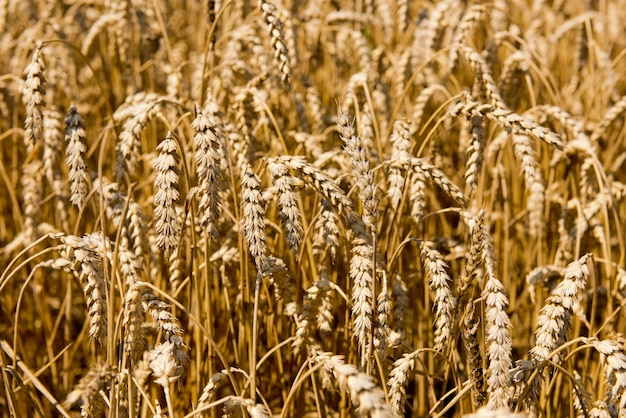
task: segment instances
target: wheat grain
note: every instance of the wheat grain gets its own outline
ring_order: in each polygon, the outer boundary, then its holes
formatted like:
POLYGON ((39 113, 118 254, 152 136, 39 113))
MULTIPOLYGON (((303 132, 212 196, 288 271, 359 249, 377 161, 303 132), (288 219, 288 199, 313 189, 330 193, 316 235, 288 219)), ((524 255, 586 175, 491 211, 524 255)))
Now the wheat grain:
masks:
POLYGON ((573 307, 576 303, 577 293, 586 287, 586 281, 589 275, 589 269, 587 265, 590 255, 586 254, 576 261, 570 263, 564 271, 563 276, 563 280, 555 289, 550 297, 548 298, 537 323, 536 340, 536 344, 531 351, 531 356, 536 360, 540 361, 548 359, 553 351, 564 342, 570 315, 573 307))
POLYGON ((435 83, 423 88, 413 102, 413 106, 411 116, 411 135, 413 135, 419 131, 426 108, 426 107, 429 102, 435 95, 437 93, 445 92, 444 87, 437 83, 435 83))
POLYGON ((461 44, 458 49, 469 63, 471 65, 477 84, 480 89, 480 93, 485 95, 490 104, 496 109, 508 109, 497 88, 487 64, 480 54, 467 45, 461 44))
POLYGON ((574 371, 575 382, 575 386, 572 390, 572 395, 574 399, 574 407, 577 413, 577 417, 581 417, 586 415, 591 408, 589 406, 591 402, 590 395, 584 386, 582 378, 578 372, 574 371))
POLYGON ((323 132, 325 124, 324 123, 324 115, 322 109, 323 109, 320 96, 317 88, 313 85, 307 86, 305 98, 306 100, 306 108, 309 114, 311 122, 311 133, 318 134, 323 132))
POLYGON ((191 125, 195 132, 194 136, 196 172, 200 197, 200 202, 198 207, 199 223, 207 233, 208 239, 217 240, 219 235, 216 223, 219 219, 222 204, 220 194, 222 187, 222 171, 219 163, 224 159, 221 150, 225 141, 221 122, 217 114, 216 105, 209 95, 207 99, 209 104, 206 113, 198 104, 194 104, 195 117, 191 125))
POLYGON ((411 306, 411 302, 408 293, 407 285, 399 275, 396 278, 392 291, 393 313, 393 323, 395 331, 399 333, 401 340, 405 340, 407 329, 410 329, 408 319, 412 317, 411 306))
POLYGON ((164 343, 159 343, 155 348, 150 351, 149 357, 150 367, 155 378, 155 382, 165 387, 177 380, 181 377, 184 371, 184 364, 188 361, 186 352, 170 340, 164 343))
POLYGON ((396 38, 400 40, 404 37, 407 29, 409 16, 409 0, 401 0, 396 3, 395 18, 396 38))
POLYGON ((416 26, 413 36, 413 43, 411 49, 412 53, 411 64, 411 72, 416 71, 418 67, 432 56, 436 44, 439 38, 441 28, 445 26, 445 15, 447 10, 449 10, 454 0, 449 0, 438 2, 427 14, 425 18, 421 19, 420 24, 416 26))
POLYGON ((426 196, 426 176, 422 170, 413 170, 408 174, 409 188, 409 199, 411 203, 411 215, 416 222, 419 222, 426 214, 427 197, 426 196))
POLYGON ((585 132, 584 125, 583 127, 584 122, 559 106, 551 105, 540 105, 528 110, 526 113, 531 114, 539 123, 543 123, 547 118, 551 118, 557 120, 563 128, 568 130, 570 133, 569 137, 571 141, 582 141, 589 144, 590 149, 594 148, 593 144, 589 142, 589 139, 585 132))
POLYGON ((380 270, 380 289, 378 292, 376 304, 377 313, 374 332, 374 344, 378 351, 378 358, 387 358, 388 350, 391 346, 397 346, 400 335, 393 332, 389 325, 389 321, 392 309, 388 286, 387 274, 384 270, 380 270))
POLYGON ((616 415, 617 411, 609 406, 606 402, 600 400, 593 403, 593 406, 589 412, 589 416, 592 418, 610 418, 616 415))
MULTIPOLYGON (((357 136, 360 140, 362 148, 368 152, 370 160, 373 162, 378 162, 380 157, 377 152, 374 145, 376 136, 374 128, 374 111, 372 111, 368 103, 364 103, 362 112, 358 121, 358 127, 360 134, 357 136)), ((381 125, 379 129, 385 129, 381 125)))
POLYGON ((144 263, 143 257, 148 253, 149 244, 146 232, 146 219, 139 204, 131 199, 127 206, 128 196, 119 189, 118 183, 110 183, 106 177, 98 178, 94 181, 93 189, 97 192, 102 194, 106 204, 105 209, 106 216, 113 221, 115 228, 121 229, 120 234, 121 238, 120 245, 123 249, 134 254, 134 262, 138 263, 138 267, 142 270, 144 263), (125 215, 124 219, 121 217, 125 215))

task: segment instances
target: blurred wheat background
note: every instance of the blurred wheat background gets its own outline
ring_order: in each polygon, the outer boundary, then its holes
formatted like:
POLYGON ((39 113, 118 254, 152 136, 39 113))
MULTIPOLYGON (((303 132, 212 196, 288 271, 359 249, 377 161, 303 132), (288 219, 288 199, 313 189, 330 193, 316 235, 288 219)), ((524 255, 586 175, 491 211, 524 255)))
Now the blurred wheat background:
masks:
POLYGON ((3 0, 0 7, 0 416, 178 417, 626 417, 626 353, 624 349, 626 278, 626 143, 626 3, 622 0, 363 1, 3 0))

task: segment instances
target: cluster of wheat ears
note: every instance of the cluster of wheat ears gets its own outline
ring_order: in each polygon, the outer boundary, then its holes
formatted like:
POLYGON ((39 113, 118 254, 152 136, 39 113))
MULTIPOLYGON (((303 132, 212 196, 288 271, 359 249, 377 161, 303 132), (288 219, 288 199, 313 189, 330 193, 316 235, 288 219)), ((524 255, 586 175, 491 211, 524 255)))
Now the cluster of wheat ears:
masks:
POLYGON ((458 0, 425 1, 269 0, 1 0, 0 11, 0 416, 177 417, 626 417, 625 299, 626 295, 626 154, 624 114, 626 110, 626 1, 458 0))

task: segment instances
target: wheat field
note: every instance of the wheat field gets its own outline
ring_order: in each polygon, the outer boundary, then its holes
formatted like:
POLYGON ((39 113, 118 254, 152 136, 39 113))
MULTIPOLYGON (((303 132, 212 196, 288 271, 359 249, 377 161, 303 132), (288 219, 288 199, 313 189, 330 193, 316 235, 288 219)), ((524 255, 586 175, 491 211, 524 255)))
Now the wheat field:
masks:
POLYGON ((0 14, 0 415, 8 417, 171 417, 626 417, 626 244, 624 235, 626 224, 626 1, 416 0, 274 0, 2 0, 0 14))

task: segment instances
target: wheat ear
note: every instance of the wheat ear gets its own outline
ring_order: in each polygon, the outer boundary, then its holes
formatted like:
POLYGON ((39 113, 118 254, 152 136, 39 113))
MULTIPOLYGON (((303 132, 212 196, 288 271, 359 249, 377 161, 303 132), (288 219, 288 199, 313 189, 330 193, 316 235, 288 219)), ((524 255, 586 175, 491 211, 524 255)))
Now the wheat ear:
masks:
POLYGON ((196 409, 199 409, 206 405, 210 403, 215 399, 217 391, 227 378, 227 374, 221 372, 213 374, 213 375, 205 386, 199 399, 196 409))
POLYGON ((591 134, 590 138, 593 143, 597 143, 598 140, 606 135, 608 129, 614 121, 618 119, 618 117, 626 111, 626 96, 623 96, 610 107, 606 112, 591 134))
POLYGON ((373 418, 391 417, 392 413, 390 405, 385 402, 385 396, 383 390, 375 384, 373 378, 365 373, 359 372, 355 366, 344 362, 343 356, 333 355, 329 353, 318 353, 311 359, 316 363, 321 363, 328 372, 332 373, 337 380, 340 390, 348 392, 350 395, 353 403, 358 409, 359 416, 370 416, 373 418))
POLYGON ((600 354, 605 376, 610 385, 610 397, 607 406, 615 408, 619 411, 624 411, 626 408, 626 354, 622 345, 612 340, 604 340, 600 341, 593 338, 590 342, 600 354))
POLYGON ((255 175, 250 166, 246 166, 241 181, 241 192, 243 219, 243 226, 245 238, 258 271, 261 272, 266 259, 266 247, 264 227, 265 211, 265 203, 261 191, 260 179, 255 175))
POLYGON ((434 306, 435 314, 434 327, 435 331, 434 344, 434 349, 445 354, 450 343, 452 335, 452 327, 454 323, 454 312, 456 308, 456 299, 453 295, 450 288, 451 280, 447 271, 448 266, 443 260, 441 253, 436 250, 434 243, 428 241, 420 243, 420 253, 428 281, 431 293, 434 294, 434 306))
POLYGON ((377 205, 378 205, 377 190, 377 186, 374 180, 374 174, 370 167, 369 160, 366 155, 360 139, 356 134, 354 127, 350 121, 348 115, 339 109, 338 114, 338 124, 340 131, 340 136, 344 144, 345 150, 349 156, 355 172, 356 182, 359 189, 359 196, 363 206, 363 221, 368 229, 374 234, 376 233, 377 205))
POLYGON ((424 178, 431 181, 462 207, 465 207, 467 199, 461 189, 455 184, 440 170, 422 158, 413 157, 410 163, 414 175, 416 174, 418 178, 424 178))
MULTIPOLYGON (((510 320, 506 310, 508 303, 508 299, 504 292, 504 288, 500 280, 496 278, 495 256, 491 238, 486 225, 483 221, 477 228, 481 228, 481 237, 482 249, 481 253, 486 279, 483 288, 482 297, 485 302, 485 317, 486 351, 488 359, 487 385, 488 405, 494 409, 507 407, 510 399, 510 379, 509 370, 512 364, 512 341, 510 335, 510 320)), ((477 219, 482 220, 482 215, 477 219)))
POLYGON ((40 217, 40 211, 43 192, 43 165, 41 161, 37 159, 33 160, 24 164, 23 169, 23 174, 20 180, 22 187, 22 191, 24 222, 24 233, 31 241, 35 241, 39 233, 38 229, 40 217))
MULTIPOLYGON (((533 362, 540 367, 545 367, 542 363, 552 357, 552 352, 566 341, 566 335, 574 306, 577 302, 577 294, 585 288, 589 274, 588 262, 591 256, 587 254, 571 263, 565 268, 563 280, 546 300, 546 304, 542 309, 537 321, 537 328, 535 332, 536 340, 535 345, 530 351, 530 357, 533 362)), ((540 372, 529 384, 527 398, 522 400, 532 412, 536 407, 544 375, 540 372)), ((559 359, 553 360, 558 363, 559 359)))
POLYGON ((541 238, 541 234, 543 229, 543 216, 545 201, 545 188, 539 165, 536 158, 536 154, 531 145, 530 138, 524 135, 513 135, 513 143, 515 156, 520 162, 526 188, 530 191, 527 203, 529 214, 529 232, 532 237, 541 238))
POLYGON ((106 283, 103 271, 104 238, 101 234, 93 233, 80 238, 73 236, 65 236, 60 238, 65 247, 61 252, 62 257, 74 264, 73 269, 83 288, 90 320, 89 336, 98 341, 102 341, 107 332, 107 316, 106 283))
POLYGON ((315 255, 320 255, 328 251, 329 254, 332 261, 334 261, 337 253, 337 249, 339 245, 339 230, 338 226, 339 220, 328 201, 323 199, 321 203, 322 208, 320 215, 317 219, 314 226, 316 231, 313 240, 313 251, 315 255))
POLYGON ((154 214, 157 219, 155 227, 157 232, 157 245, 168 254, 178 246, 178 242, 181 234, 182 226, 177 213, 177 206, 180 199, 179 185, 178 185, 180 173, 178 167, 180 157, 178 156, 176 142, 174 141, 172 132, 170 131, 162 142, 158 145, 157 150, 160 153, 154 163, 154 168, 156 172, 154 183, 155 190, 154 203, 154 214))
POLYGON ((314 332, 316 328, 321 331, 331 332, 330 324, 332 320, 330 301, 329 300, 330 292, 337 286, 326 278, 327 274, 323 271, 322 278, 307 290, 301 312, 297 317, 295 338, 292 346, 295 352, 299 352, 306 349, 308 353, 312 353, 321 350, 321 345, 314 339, 314 332))
POLYGON ((81 416, 88 417, 100 416, 104 413, 106 405, 105 401, 102 395, 103 391, 108 387, 112 380, 114 373, 107 362, 96 362, 89 370, 79 381, 71 392, 67 396, 62 405, 68 409, 75 405, 80 404, 81 416))
POLYGON ((61 128, 61 124, 63 117, 60 112, 55 109, 44 111, 44 143, 42 160, 44 173, 51 187, 51 191, 55 196, 55 209, 61 224, 62 230, 69 231, 68 215, 67 210, 67 197, 65 191, 65 181, 61 172, 60 167, 59 158, 61 154, 61 143, 63 136, 61 128))
POLYGON ((223 175, 220 165, 222 158, 221 150, 225 141, 222 124, 216 112, 214 103, 210 95, 208 99, 211 105, 206 112, 198 104, 194 104, 195 117, 191 125, 195 132, 194 136, 196 171, 198 182, 198 191, 200 195, 200 201, 198 209, 200 224, 207 232, 208 237, 215 241, 218 237, 217 222, 220 218, 222 203, 220 196, 222 189, 222 179, 223 175))
POLYGON ((70 201, 80 209, 83 205, 88 191, 88 184, 89 180, 85 158, 87 148, 85 140, 86 136, 83 120, 74 105, 71 105, 65 121, 65 139, 67 143, 66 150, 66 163, 69 168, 70 192, 70 201))
POLYGON ((405 121, 396 121, 393 125, 393 131, 390 140, 392 144, 392 150, 389 169, 387 195, 389 199, 391 207, 394 211, 398 210, 403 193, 406 180, 406 173, 410 159, 410 135, 409 124, 405 121))
POLYGON ((143 131, 149 122, 160 110, 161 98, 158 97, 153 100, 146 102, 142 102, 134 105, 132 116, 124 122, 122 130, 119 135, 119 139, 116 145, 117 156, 116 165, 116 172, 117 180, 122 182, 126 175, 133 175, 137 172, 137 167, 141 154, 141 136, 143 131))
POLYGON ((297 205, 296 178, 292 177, 287 166, 276 160, 268 161, 268 166, 270 173, 274 179, 274 185, 277 190, 277 197, 280 215, 287 242, 292 251, 294 257, 297 256, 300 244, 302 240, 303 230, 300 210, 297 205))
POLYGON ((274 50, 273 58, 280 72, 280 78, 285 85, 289 85, 292 76, 292 72, 289 54, 285 40, 285 38, 282 27, 282 23, 277 14, 276 6, 266 0, 259 0, 259 7, 262 12, 264 21, 268 28, 271 39, 271 43, 274 50))
POLYGON ((477 116, 481 115, 499 124, 509 133, 524 135, 543 141, 561 151, 565 149, 565 145, 559 135, 527 118, 514 112, 506 107, 500 107, 488 104, 480 104, 472 100, 470 95, 467 93, 463 95, 464 102, 458 105, 449 113, 454 116, 461 114, 466 116, 475 115, 477 116))
POLYGON ((43 138, 43 111, 46 82, 45 73, 45 65, 41 56, 41 48, 39 45, 33 53, 31 61, 24 70, 24 74, 26 78, 22 94, 22 100, 26 108, 26 113, 24 139, 29 154, 34 148, 43 138))
POLYGON ((484 117, 471 115, 469 118, 469 133, 470 139, 467 154, 464 177, 465 177, 466 193, 469 197, 473 196, 477 186, 484 158, 483 154, 486 142, 486 122, 484 117))

